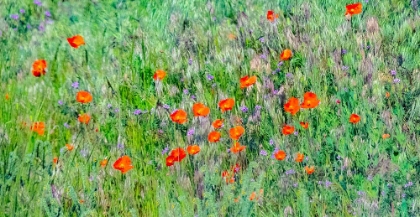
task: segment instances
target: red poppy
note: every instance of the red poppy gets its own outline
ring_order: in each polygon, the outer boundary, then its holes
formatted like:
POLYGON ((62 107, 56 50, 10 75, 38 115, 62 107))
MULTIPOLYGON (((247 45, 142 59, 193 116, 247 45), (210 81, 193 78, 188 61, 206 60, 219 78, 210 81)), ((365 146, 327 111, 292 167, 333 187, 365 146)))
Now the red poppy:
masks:
POLYGON ((33 65, 32 66, 32 74, 36 77, 41 77, 39 76, 44 75, 46 74, 45 70, 47 67, 47 62, 45 60, 41 59, 42 60, 38 60, 34 61, 33 65))
POLYGON ((41 136, 44 135, 45 129, 45 123, 43 122, 34 122, 32 126, 31 125, 31 130, 41 136))
POLYGON ((231 128, 229 132, 230 138, 234 139, 232 140, 237 140, 244 134, 245 130, 242 126, 238 126, 231 128))
POLYGON ((355 114, 351 114, 349 120, 349 122, 355 124, 359 122, 361 118, 360 117, 359 115, 355 114))
POLYGON ((282 133, 285 135, 289 135, 293 133, 294 133, 294 127, 289 125, 284 125, 282 129, 282 133))
POLYGON ((233 110, 232 109, 234 105, 234 100, 235 99, 229 98, 222 100, 218 103, 219 107, 223 113, 224 112, 229 110, 233 110))
POLYGON ((195 103, 193 106, 193 112, 195 117, 199 116, 203 116, 203 117, 207 116, 210 112, 210 111, 209 107, 208 107, 201 103, 195 103))
POLYGON ((274 11, 270 10, 268 10, 267 13, 266 18, 267 16, 267 20, 271 21, 269 22, 274 22, 279 16, 279 15, 274 13, 274 11))
POLYGON ((208 136, 208 141, 214 143, 219 141, 221 136, 220 132, 214 131, 213 131, 209 133, 208 136))
POLYGON ((79 115, 78 119, 80 123, 87 124, 90 122, 91 118, 91 117, 90 115, 85 113, 86 114, 83 114, 79 115))
POLYGON ((133 168, 130 157, 125 155, 116 160, 113 166, 116 170, 119 170, 124 174, 133 168))
POLYGON ((169 155, 166 159, 166 166, 169 166, 167 167, 174 165, 175 161, 175 158, 174 157, 169 155))
POLYGON ((92 101, 93 99, 92 95, 87 91, 79 91, 76 95, 76 101, 80 103, 88 103, 92 101))
POLYGON ((183 110, 181 109, 177 109, 179 110, 176 110, 170 114, 171 120, 176 123, 182 124, 186 122, 187 120, 187 113, 183 110))
POLYGON ((160 69, 156 71, 153 76, 153 79, 158 81, 159 80, 163 80, 166 75, 166 72, 164 70, 160 70, 160 69))
POLYGON ((300 126, 301 124, 302 128, 307 129, 309 127, 309 123, 307 122, 300 122, 300 126))
POLYGON ((284 108, 285 111, 290 113, 291 115, 295 115, 300 109, 299 100, 296 98, 293 97, 289 99, 287 103, 285 103, 284 108))
POLYGON ((187 147, 187 151, 190 155, 194 155, 200 152, 200 147, 197 145, 191 145, 187 147))
POLYGON ((280 59, 283 61, 285 61, 290 60, 293 55, 292 51, 289 49, 285 49, 280 55, 280 59))
POLYGON ((68 38, 67 39, 68 42, 72 47, 77 49, 80 46, 85 44, 84 38, 83 37, 79 35, 75 35, 75 36, 68 38))
POLYGON ((249 87, 256 83, 257 79, 257 77, 255 76, 247 77, 249 76, 245 76, 240 79, 240 87, 241 89, 249 87))
POLYGON ((176 161, 180 162, 186 157, 186 153, 184 149, 180 147, 178 148, 177 148, 171 151, 170 156, 173 156, 174 158, 175 163, 176 161))
POLYGON ((308 175, 313 174, 315 171, 315 167, 313 166, 307 167, 309 166, 305 166, 305 170, 308 175))
POLYGON ((246 148, 246 146, 242 146, 239 142, 235 142, 233 146, 232 146, 230 150, 232 151, 230 152, 237 153, 238 153, 242 151, 246 148))
POLYGON ((216 129, 221 128, 223 125, 224 120, 222 119, 219 119, 215 120, 212 124, 212 126, 216 129))
POLYGON ((357 3, 346 5, 346 11, 345 15, 354 16, 352 15, 360 14, 362 11, 362 4, 359 2, 357 3))
POLYGON ((304 95, 304 100, 301 105, 302 108, 315 108, 319 105, 320 101, 318 99, 316 94, 312 92, 306 92, 304 95))
POLYGON ((278 151, 274 153, 274 157, 278 160, 280 161, 285 159, 287 155, 285 151, 281 150, 278 150, 278 151))
POLYGON ((108 160, 106 159, 104 159, 100 161, 100 165, 102 168, 106 167, 106 166, 108 162, 108 160))

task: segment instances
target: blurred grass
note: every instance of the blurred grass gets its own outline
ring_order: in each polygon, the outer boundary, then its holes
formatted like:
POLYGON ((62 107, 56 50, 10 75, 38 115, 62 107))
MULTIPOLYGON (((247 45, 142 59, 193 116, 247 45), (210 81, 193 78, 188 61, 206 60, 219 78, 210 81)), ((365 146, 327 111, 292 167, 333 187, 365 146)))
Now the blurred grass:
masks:
POLYGON ((2 0, 0 4, 0 77, 1 81, 0 114, 0 216, 7 216, 248 216, 349 216, 353 215, 414 216, 419 213, 418 198, 420 85, 416 81, 420 79, 419 1, 363 1, 363 13, 353 17, 351 23, 344 20, 345 5, 353 2, 341 0, 303 1, 233 1, 227 2, 187 1, 183 2, 110 0, 98 1, 43 1, 40 7, 30 0, 20 1, 2 0), (189 128, 195 128, 194 142, 202 147, 201 152, 170 168, 165 166, 166 154, 161 154, 163 148, 187 147, 190 141, 186 136, 189 128), (284 101, 291 97, 300 97, 307 91, 315 92, 321 100, 320 106, 312 111, 302 110, 294 117, 283 112, 284 101), (240 142, 248 148, 238 156, 225 152, 232 145, 227 130, 238 124, 239 117, 247 131, 240 142), (209 123, 217 118, 226 118, 220 143, 208 144, 209 123), (134 169, 124 175, 112 168, 113 162, 124 153, 132 158, 134 169), (210 119, 192 119, 191 107, 195 101, 205 103, 211 110, 210 119), (89 90, 94 96, 93 104, 83 105, 75 103, 76 90, 71 84, 78 81, 80 90, 89 90), (173 125, 168 114, 178 107, 188 111, 189 121, 185 126, 173 125), (45 59, 48 64, 46 77, 34 78, 29 71, 35 59, 45 59), (236 162, 242 166, 234 184, 227 185, 220 175, 223 170, 229 170, 236 162), (231 113, 220 113, 216 102, 227 97, 235 98, 235 107, 231 113), (258 83, 246 91, 239 88, 239 78, 245 75, 258 75, 258 83), (76 49, 70 47, 65 39, 78 33, 85 38, 86 45, 76 49), (30 123, 44 121, 47 127, 45 136, 39 136, 29 131, 30 123), (275 147, 285 150, 289 157, 285 163, 269 158, 275 147), (294 55, 291 61, 278 66, 279 54, 286 48, 293 49, 294 55), (283 124, 294 124, 299 136, 283 136, 280 131, 283 124), (160 85, 153 82, 152 77, 156 69, 163 69, 169 73, 160 85), (84 127, 77 122, 77 115, 84 112, 92 114, 92 122, 84 127), (280 14, 275 25, 266 20, 267 9, 280 14), (347 121, 351 113, 358 113, 363 119, 354 126, 347 121), (301 151, 307 158, 302 165, 295 163, 293 155, 301 151), (249 195, 264 188, 264 194, 257 201, 249 201, 249 195), (309 176, 304 173, 304 165, 316 165, 316 172, 309 176), (298 121, 309 121, 309 130, 301 129, 298 121), (62 148, 68 143, 75 144, 75 150, 69 152, 62 148), (256 104, 262 106, 259 118, 254 118, 256 104), (110 160, 103 170, 98 162, 105 158, 110 160), (145 114, 133 115, 135 109, 148 110, 145 114), (54 156, 60 158, 57 165, 51 164, 54 156), (240 106, 248 106, 249 112, 242 112, 240 106), (381 137, 385 132, 392 136, 386 140, 381 137), (19 20, 12 19, 11 14, 19 14, 19 20), (261 155, 260 150, 267 150, 268 156, 261 155), (284 173, 290 170, 296 171, 291 176, 284 173), (157 103, 167 104, 168 110, 157 103), (391 75, 390 70, 396 70, 396 75, 391 75), (52 17, 44 15, 50 10, 52 17), (405 187, 410 181, 415 185, 405 187))

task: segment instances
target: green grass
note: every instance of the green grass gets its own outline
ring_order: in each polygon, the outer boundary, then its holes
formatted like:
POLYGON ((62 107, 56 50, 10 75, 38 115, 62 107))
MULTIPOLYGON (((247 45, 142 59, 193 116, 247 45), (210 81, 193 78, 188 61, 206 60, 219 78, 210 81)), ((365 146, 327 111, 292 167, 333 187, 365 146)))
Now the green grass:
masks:
POLYGON ((420 22, 419 1, 381 0, 362 1, 363 13, 353 16, 350 23, 344 16, 346 4, 355 3, 347 0, 291 1, 218 1, 212 4, 205 1, 155 1, 137 0, 68 1, 46 0, 39 7, 31 0, 1 0, 0 5, 0 171, 0 216, 371 216, 417 216, 420 212, 419 202, 420 86, 420 22), (290 97, 298 97, 301 103, 307 90, 316 93, 322 103, 315 109, 301 109, 294 117, 284 111, 283 106, 290 97), (186 147, 191 144, 200 144, 201 152, 169 167, 165 165, 167 154, 161 154, 164 148, 186 147), (227 153, 232 144, 228 129, 239 124, 239 117, 246 132, 238 141, 248 148, 239 154, 227 153), (225 119, 220 143, 209 143, 206 138, 216 118, 225 119), (125 174, 113 169, 113 163, 122 155, 130 155, 134 168, 125 174), (46 76, 34 77, 31 73, 32 63, 37 59, 45 59, 48 65, 46 76), (188 122, 182 125, 171 122, 169 114, 178 107, 188 111, 188 122), (195 101, 211 107, 209 118, 193 118, 192 107, 195 101), (236 164, 241 166, 234 184, 226 184, 220 173, 236 164), (232 112, 220 113, 217 103, 228 96, 236 100, 232 112), (78 90, 86 90, 92 93, 94 102, 84 105, 76 102, 75 97, 78 90), (240 90, 239 79, 246 75, 257 75, 258 81, 251 88, 240 90), (77 34, 84 36, 86 45, 76 49, 70 47, 66 39, 77 34), (46 123, 46 133, 42 136, 30 131, 30 125, 38 120, 46 123), (294 52, 293 58, 278 66, 280 53, 288 48, 294 52), (276 148, 285 150, 288 156, 284 162, 270 157, 276 148), (80 113, 91 113, 92 119, 88 126, 78 123, 77 118, 80 113), (294 125, 299 135, 283 135, 281 129, 284 124, 294 125), (164 69, 168 74, 161 83, 151 79, 157 69, 164 69), (266 18, 267 10, 272 10, 280 16, 273 25, 266 18), (354 125, 348 122, 351 113, 360 114, 361 121, 354 125), (304 153, 306 158, 302 163, 293 162, 296 152, 304 153), (304 166, 315 165, 315 173, 306 175, 304 166), (309 121, 309 129, 300 128, 299 121, 309 121), (105 158, 110 160, 105 168, 100 167, 99 162, 105 158), (70 152, 64 149, 68 142, 76 148, 70 152), (134 115, 135 109, 147 110, 146 114, 134 115), (259 196, 255 201, 248 200, 253 191, 259 196), (186 136, 190 128, 195 131, 193 136, 186 136), (59 158, 58 164, 52 164, 55 156, 59 158), (75 82, 80 83, 77 89, 71 86, 75 82), (383 139, 382 134, 390 134, 390 138, 383 139), (250 110, 243 112, 241 106, 245 106, 250 110), (17 21, 11 14, 19 14, 17 21), (268 156, 259 154, 264 149, 268 156), (52 17, 44 15, 50 10, 52 17))

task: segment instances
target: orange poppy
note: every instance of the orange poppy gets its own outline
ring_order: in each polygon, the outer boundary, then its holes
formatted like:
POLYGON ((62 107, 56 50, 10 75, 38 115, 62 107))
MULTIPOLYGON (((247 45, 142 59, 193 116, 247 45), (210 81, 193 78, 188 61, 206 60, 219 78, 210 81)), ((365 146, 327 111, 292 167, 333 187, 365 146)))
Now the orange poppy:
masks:
POLYGON ((76 48, 76 50, 79 46, 84 45, 85 45, 85 42, 83 37, 79 35, 75 35, 75 36, 68 38, 67 39, 67 40, 71 47, 76 48))
POLYGON ((187 151, 190 155, 194 155, 200 152, 200 147, 197 145, 191 145, 187 147, 187 151))
POLYGON ((232 140, 237 140, 244 134, 245 130, 242 126, 238 126, 231 128, 229 132, 230 138, 234 139, 232 140))
POLYGON ((352 16, 358 14, 360 14, 362 11, 362 4, 359 2, 357 3, 346 5, 346 11, 345 15, 349 15, 352 16))
POLYGON ((390 134, 383 134, 382 137, 384 140, 390 138, 390 134))
POLYGON ((249 199, 252 201, 255 199, 256 200, 257 200, 261 197, 263 196, 264 191, 265 190, 261 189, 260 188, 259 195, 256 194, 256 192, 252 192, 249 199))
POLYGON ((108 160, 106 159, 104 159, 100 161, 100 165, 102 168, 106 167, 106 166, 108 162, 108 160))
POLYGON ((282 133, 285 135, 289 135, 293 133, 294 133, 294 127, 289 125, 284 125, 282 129, 282 133))
POLYGON ((166 166, 169 166, 167 167, 174 165, 175 161, 175 158, 172 156, 168 156, 166 159, 166 166))
POLYGON ((45 123, 43 122, 34 122, 32 126, 31 127, 31 131, 35 132, 39 135, 41 136, 44 135, 45 129, 45 123))
POLYGON ((58 157, 54 157, 53 159, 53 163, 56 164, 58 163, 58 157))
POLYGON ((360 117, 359 115, 355 114, 351 114, 349 120, 349 122, 355 124, 359 122, 361 118, 360 117))
POLYGON ((222 119, 219 119, 215 120, 212 124, 212 126, 216 129, 221 128, 223 125, 224 120, 222 119))
POLYGON ((305 170, 308 175, 309 175, 315 172, 315 167, 313 166, 307 167, 309 166, 305 166, 305 170))
POLYGON ((130 157, 125 155, 116 160, 113 166, 116 170, 119 170, 124 174, 133 168, 130 157))
POLYGON ((170 116, 173 122, 181 124, 185 123, 187 120, 187 114, 184 110, 180 109, 179 109, 177 110, 176 110, 170 114, 170 116))
POLYGON ((242 146, 239 142, 235 142, 235 144, 231 147, 230 151, 231 149, 231 152, 236 153, 238 153, 242 151, 246 148, 246 146, 242 146))
POLYGON ((303 162, 304 158, 304 154, 300 153, 297 153, 295 160, 295 161, 299 163, 303 162))
POLYGON ((388 92, 386 92, 385 97, 388 98, 390 97, 390 93, 388 92))
POLYGON ((9 94, 7 92, 5 95, 5 99, 8 100, 10 99, 9 94))
POLYGON ((307 129, 309 127, 309 123, 307 122, 300 122, 300 126, 301 124, 302 128, 307 129))
POLYGON ((208 141, 214 143, 219 141, 221 136, 220 132, 214 131, 213 131, 209 133, 208 136, 208 141))
POLYGON ((227 172, 226 170, 222 172, 222 176, 223 178, 228 177, 229 174, 228 171, 227 172))
POLYGON ((282 61, 286 61, 290 59, 293 55, 292 51, 290 49, 286 49, 280 54, 280 58, 282 61))
POLYGON ((241 89, 249 87, 256 83, 257 79, 257 77, 255 76, 247 77, 249 76, 245 76, 240 79, 240 87, 241 89))
POLYGON ((195 103, 193 106, 193 112, 195 117, 199 116, 203 116, 203 117, 207 116, 210 112, 210 111, 209 107, 208 107, 201 103, 195 103))
POLYGON ((86 113, 84 114, 79 114, 78 120, 80 123, 87 124, 90 122, 91 118, 92 117, 88 114, 86 113))
POLYGON ((228 39, 231 40, 235 40, 237 38, 235 34, 231 33, 228 34, 228 39))
POLYGON ((169 155, 170 156, 166 157, 166 166, 170 167, 170 166, 174 165, 175 161, 175 158, 174 157, 169 155))
POLYGON ((160 69, 158 70, 154 73, 153 78, 155 80, 163 80, 166 75, 166 72, 163 70, 160 69))
POLYGON ((291 113, 291 115, 295 115, 300 109, 299 100, 296 98, 293 97, 289 99, 287 103, 285 103, 284 108, 285 111, 291 113))
POLYGON ((184 149, 180 147, 179 148, 173 149, 170 154, 170 156, 174 157, 174 161, 176 162, 176 161, 180 162, 186 157, 186 153, 184 149))
POLYGON ((274 11, 270 10, 268 10, 267 13, 266 18, 267 16, 267 20, 271 21, 269 22, 274 22, 279 16, 279 15, 274 13, 274 11))
POLYGON ((93 99, 92 95, 87 91, 79 91, 76 95, 76 101, 80 103, 88 103, 92 101, 93 99))
POLYGON ((66 147, 68 151, 72 151, 74 148, 75 147, 71 144, 66 144, 66 147))
POLYGON ((278 151, 274 153, 274 157, 278 160, 280 161, 285 159, 287 155, 285 151, 281 150, 278 150, 278 151))
POLYGON ((45 60, 41 59, 42 60, 38 60, 34 61, 33 65, 32 66, 32 74, 36 77, 40 77, 41 75, 45 75, 45 70, 47 67, 47 62, 45 60))
POLYGON ((252 192, 249 198, 250 201, 251 199, 251 201, 255 199, 257 195, 256 196, 256 192, 252 192))
POLYGON ((319 105, 320 101, 318 99, 316 94, 312 92, 306 92, 304 95, 304 100, 301 105, 302 108, 315 108, 319 105))
POLYGON ((234 105, 234 100, 235 99, 229 98, 222 100, 218 103, 219 107, 223 113, 224 112, 229 110, 233 110, 232 109, 234 105))

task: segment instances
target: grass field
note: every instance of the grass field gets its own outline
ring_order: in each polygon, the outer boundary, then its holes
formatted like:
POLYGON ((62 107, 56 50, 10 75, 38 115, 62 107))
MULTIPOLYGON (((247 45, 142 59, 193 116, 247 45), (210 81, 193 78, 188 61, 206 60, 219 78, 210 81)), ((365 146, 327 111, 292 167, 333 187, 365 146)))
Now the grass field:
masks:
POLYGON ((224 1, 102 0, 83 1, 35 0, 0 0, 0 216, 420 216, 420 210, 420 82, 420 0, 361 0, 362 11, 346 15, 346 5, 357 3, 347 0, 243 0, 224 1), (82 36, 84 41, 78 48, 72 47, 67 39, 76 35, 82 36), (217 119, 224 119, 220 129, 211 124, 217 119), (187 147, 195 144, 201 149, 195 154, 187 147), (232 98, 233 104, 222 100, 232 98))

